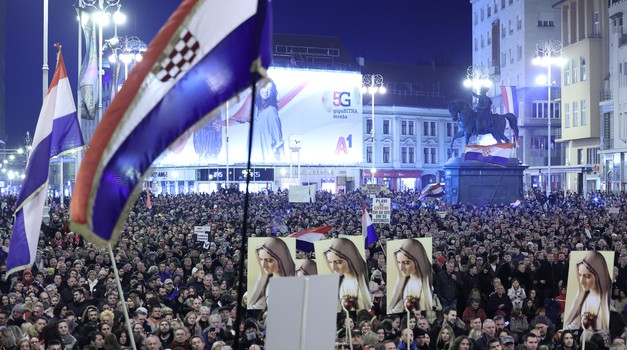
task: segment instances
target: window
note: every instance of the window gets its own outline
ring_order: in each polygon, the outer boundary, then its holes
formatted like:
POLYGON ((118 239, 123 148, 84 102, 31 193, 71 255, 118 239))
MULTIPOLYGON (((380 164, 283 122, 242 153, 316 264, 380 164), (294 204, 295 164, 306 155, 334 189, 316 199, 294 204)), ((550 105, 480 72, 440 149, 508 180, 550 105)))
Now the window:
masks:
POLYGON ((588 148, 587 151, 587 164, 599 164, 600 162, 599 153, 599 148, 597 147, 595 148, 588 148))
POLYGON ((522 45, 518 45, 517 48, 517 60, 520 61, 522 60, 523 52, 522 45))
POLYGON ((448 137, 452 137, 458 133, 459 131, 459 123, 449 122, 446 124, 447 131, 446 132, 446 136, 448 137))
POLYGON ((477 12, 474 12, 474 24, 477 25, 478 23, 478 16, 477 12))
POLYGON ((564 124, 565 128, 569 128, 570 126, 570 105, 569 103, 565 103, 564 106, 565 110, 564 117, 564 124))
POLYGON ((508 21, 508 27, 509 31, 508 29, 510 35, 513 34, 513 28, 512 21, 510 18, 508 21))
POLYGON ((430 148, 431 158, 431 164, 436 164, 437 162, 437 148, 430 148))
POLYGON ((513 0, 509 0, 509 3, 510 5, 513 4, 513 0))
POLYGON ((563 84, 567 85, 571 84, 570 73, 570 64, 568 63, 566 63, 564 67, 564 71, 565 83, 563 84))
POLYGON ((571 63, 572 65, 572 82, 573 84, 578 82, 579 81, 578 76, 577 60, 573 58, 571 63))
POLYGON ((531 157, 542 157, 546 156, 547 151, 546 153, 547 141, 548 141, 547 137, 531 137, 530 139, 531 157))
POLYGON ((480 10, 480 18, 482 22, 484 19, 484 10, 482 7, 480 10))
POLYGON ((581 124, 582 126, 587 125, 588 121, 587 120, 587 101, 585 100, 581 100, 581 124))
POLYGON ((492 38, 491 31, 488 31, 487 34, 487 45, 491 45, 492 43, 492 38))
POLYGON ((523 29, 522 28, 522 19, 520 15, 517 15, 517 30, 523 29))
POLYGON ((577 164, 580 165, 584 164, 584 150, 582 149, 578 149, 577 152, 577 164))
POLYGON ((487 9, 487 17, 489 18, 492 14, 492 5, 489 3, 488 2, 487 9))
POLYGON ((474 38, 474 50, 477 51, 478 49, 478 39, 476 38, 474 38))
POLYGON ((501 62, 501 66, 504 67, 506 66, 507 58, 507 56, 505 52, 502 53, 501 62))
POLYGON ((423 163, 428 164, 436 164, 437 162, 437 155, 436 157, 437 148, 433 147, 425 147, 423 150, 423 163))
POLYGON ((582 56, 580 58, 580 75, 581 81, 585 81, 586 79, 586 63, 585 58, 586 57, 582 56))
POLYGON ((575 127, 579 126, 579 118, 578 120, 579 115, 578 102, 576 101, 575 100, 572 104, 573 123, 573 127, 575 127))
POLYGON ((366 122, 366 133, 368 134, 372 134, 372 119, 367 119, 366 122))
POLYGON ((495 14, 499 11, 498 10, 497 0, 494 0, 494 12, 495 14))
POLYGON ((436 122, 423 122, 423 135, 426 136, 436 136, 436 122))
POLYGON ((613 33, 618 33, 622 34, 623 21, 623 17, 621 16, 619 17, 617 17, 612 20, 613 33))
POLYGON ((545 12, 547 13, 539 13, 538 18, 538 26, 541 27, 554 27, 554 14, 549 12, 545 12))
POLYGON ((385 135, 389 135, 390 133, 390 120, 383 120, 383 134, 385 135))
POLYGON ((459 149, 453 149, 452 152, 450 148, 447 148, 447 158, 449 159, 455 157, 459 157, 460 152, 459 149))
POLYGON ((383 163, 390 163, 390 147, 388 146, 384 146, 383 149, 383 163))
POLYGON ((504 9, 505 7, 505 0, 501 0, 501 9, 504 9))
POLYGON ((593 17, 593 33, 594 37, 599 37, 601 33, 600 26, 600 18, 598 10, 597 12, 594 12, 593 17))
POLYGON ((401 147, 401 163, 407 164, 408 163, 414 163, 414 155, 415 157, 414 147, 401 147))
POLYGON ((403 120, 402 122, 401 120, 401 135, 407 135, 407 121, 403 120))
POLYGON ((510 62, 512 65, 514 62, 514 55, 512 53, 512 49, 510 48, 508 52, 509 52, 510 62))
POLYGON ((506 34, 506 28, 504 22, 501 27, 501 37, 504 38, 506 34))
POLYGON ((480 37, 480 44, 481 48, 484 48, 485 47, 485 43, 483 33, 480 37))
POLYGON ((408 121, 408 133, 409 135, 413 135, 415 134, 414 129, 414 121, 408 121))
POLYGON ((372 163, 372 158, 373 154, 372 149, 372 145, 368 145, 366 148, 366 163, 372 163))

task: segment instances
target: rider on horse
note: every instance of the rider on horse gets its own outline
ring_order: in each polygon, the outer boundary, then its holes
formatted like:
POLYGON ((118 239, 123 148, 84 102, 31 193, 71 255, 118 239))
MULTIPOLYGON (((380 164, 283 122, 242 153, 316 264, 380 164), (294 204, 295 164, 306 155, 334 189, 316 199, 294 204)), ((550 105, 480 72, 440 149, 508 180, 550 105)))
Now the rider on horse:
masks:
POLYGON ((475 108, 477 113, 476 124, 477 131, 481 133, 485 133, 492 128, 492 112, 491 110, 492 102, 491 98, 486 95, 489 90, 488 86, 482 86, 480 90, 480 94, 476 94, 474 91, 470 91, 474 97, 478 99, 477 103, 475 108))

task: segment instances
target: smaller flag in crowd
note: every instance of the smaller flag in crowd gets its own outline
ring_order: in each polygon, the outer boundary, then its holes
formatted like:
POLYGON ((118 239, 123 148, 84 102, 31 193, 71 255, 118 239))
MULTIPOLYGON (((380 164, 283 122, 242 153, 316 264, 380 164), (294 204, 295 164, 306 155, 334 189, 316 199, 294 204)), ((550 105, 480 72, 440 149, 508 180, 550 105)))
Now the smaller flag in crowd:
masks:
POLYGON ((523 200, 517 199, 516 201, 510 204, 511 209, 512 208, 516 208, 521 204, 523 203, 523 200))
POLYGON ((444 196, 445 192, 444 191, 444 187, 439 183, 435 183, 437 184, 432 184, 430 185, 424 190, 419 198, 422 201, 429 197, 440 197, 444 196))
POLYGON ((501 91, 503 98, 503 102, 506 113, 512 113, 518 116, 518 110, 517 93, 516 86, 501 86, 501 91))
POLYGON ((365 240, 365 247, 367 248, 378 240, 378 236, 374 228, 374 226, 368 213, 365 203, 360 199, 362 207, 362 234, 365 240))
POLYGON ((153 208, 152 207, 151 196, 151 192, 149 188, 147 191, 146 207, 149 209, 153 208))
POLYGON ((59 50, 57 67, 42 106, 33 138, 32 149, 27 164, 25 179, 18 196, 13 229, 7 262, 7 268, 8 274, 30 267, 35 261, 45 202, 47 198, 47 189, 50 159, 62 153, 83 146, 83 141, 76 113, 72 92, 61 52, 60 45, 56 44, 59 50))
POLYGON ((310 253, 314 251, 314 242, 324 239, 326 237, 326 233, 333 227, 331 226, 321 226, 307 229, 288 235, 288 237, 296 238, 296 248, 304 252, 310 253))
POLYGON ((500 166, 507 166, 510 157, 511 157, 514 146, 512 143, 502 143, 488 146, 476 145, 467 145, 465 152, 463 157, 464 161, 475 161, 493 164, 500 166))

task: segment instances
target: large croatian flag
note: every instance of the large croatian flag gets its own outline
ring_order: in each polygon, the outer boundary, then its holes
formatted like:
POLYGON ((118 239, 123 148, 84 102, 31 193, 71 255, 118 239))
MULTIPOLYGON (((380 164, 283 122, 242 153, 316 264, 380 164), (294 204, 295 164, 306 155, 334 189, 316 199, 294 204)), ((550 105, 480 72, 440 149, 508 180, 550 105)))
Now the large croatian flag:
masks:
POLYGON ((76 110, 68 77, 59 45, 59 51, 57 67, 47 94, 44 99, 33 138, 32 149, 27 164, 24 182, 19 192, 7 263, 8 274, 31 266, 35 260, 43 215, 43 211, 47 195, 48 180, 50 159, 62 153, 83 146, 83 141, 77 117, 76 110))
POLYGON ((488 163, 500 166, 507 166, 509 159, 512 155, 512 151, 515 146, 511 143, 502 143, 489 146, 473 145, 467 145, 463 158, 466 161, 475 161, 488 163))
POLYGON ((518 117, 518 106, 517 93, 516 86, 501 86, 501 91, 503 98, 503 102, 505 109, 505 113, 512 113, 518 117))
POLYGON ((302 251, 310 253, 314 251, 314 242, 324 239, 326 237, 326 233, 333 227, 330 226, 321 226, 303 230, 286 236, 289 237, 296 238, 296 248, 302 251))
POLYGON ((378 239, 378 236, 376 232, 373 224, 367 210, 365 203, 361 199, 362 211, 362 217, 361 221, 362 225, 362 235, 365 241, 365 248, 369 248, 371 244, 375 243, 378 239))
POLYGON ((79 172, 71 205, 72 228, 94 243, 105 246, 115 243, 128 214, 140 192, 145 178, 153 161, 182 135, 200 125, 205 125, 220 115, 214 112, 233 96, 250 86, 265 74, 271 58, 270 8, 267 0, 243 0, 233 1, 211 0, 184 0, 150 44, 141 61, 131 73, 107 110, 88 147, 79 172))
POLYGON ((424 200, 428 197, 440 197, 444 196, 445 192, 444 191, 444 187, 439 183, 435 183, 437 184, 430 185, 422 192, 420 198, 419 196, 419 200, 424 200))

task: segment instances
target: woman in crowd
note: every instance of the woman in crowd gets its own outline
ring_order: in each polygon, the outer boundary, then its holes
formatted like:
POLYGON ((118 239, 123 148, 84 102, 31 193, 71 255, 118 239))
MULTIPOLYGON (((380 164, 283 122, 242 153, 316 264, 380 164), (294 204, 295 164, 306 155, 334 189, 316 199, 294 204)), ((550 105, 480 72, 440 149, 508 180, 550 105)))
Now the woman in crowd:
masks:
POLYGON ((252 290, 252 294, 248 301, 249 305, 248 309, 254 309, 261 310, 267 308, 267 288, 270 278, 275 277, 282 277, 295 276, 295 265, 287 245, 283 240, 273 237, 268 237, 256 250, 257 263, 259 263, 260 271, 257 281, 252 290))
POLYGON ((455 338, 450 347, 450 350, 472 350, 473 346, 473 342, 466 336, 459 336, 455 338))
POLYGON ((353 242, 347 238, 335 238, 324 254, 325 260, 329 268, 332 272, 340 275, 339 299, 341 303, 341 307, 349 311, 354 311, 371 308, 373 304, 371 295, 368 286, 368 273, 366 263, 353 242))
POLYGON ((441 328, 441 329, 438 335, 437 339, 435 343, 435 350, 449 350, 455 336, 453 330, 450 326, 446 325, 441 328))
POLYGON ((573 331, 569 330, 563 330, 561 334, 561 339, 559 344, 556 349, 557 350, 578 350, 579 348, 578 343, 575 338, 573 331))
POLYGON ((389 299, 388 313, 398 313, 403 312, 406 308, 411 311, 418 310, 430 310, 433 306, 431 265, 423 245, 418 240, 412 239, 405 239, 394 255, 394 256, 399 275, 389 299))

